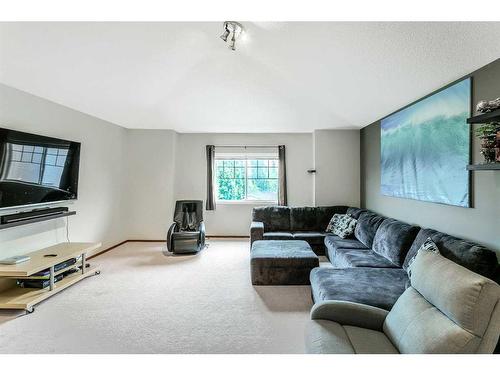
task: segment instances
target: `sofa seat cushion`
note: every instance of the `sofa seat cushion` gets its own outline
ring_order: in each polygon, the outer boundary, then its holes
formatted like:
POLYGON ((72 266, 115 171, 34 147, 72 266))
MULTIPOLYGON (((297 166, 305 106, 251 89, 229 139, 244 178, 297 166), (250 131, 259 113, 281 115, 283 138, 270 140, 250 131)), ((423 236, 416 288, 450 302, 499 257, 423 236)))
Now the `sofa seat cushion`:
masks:
POLYGON ((348 249, 338 248, 330 260, 331 264, 336 268, 366 267, 381 268, 397 268, 391 261, 371 250, 367 249, 348 249))
POLYGON ((311 320, 308 324, 306 343, 306 349, 309 354, 398 354, 399 352, 390 341, 385 334, 381 332, 363 328, 350 326, 343 326, 336 322, 325 320, 311 320))
POLYGON ((470 270, 486 277, 495 279, 495 274, 498 268, 498 260, 494 252, 478 244, 457 238, 435 230, 429 229, 421 229, 417 235, 415 240, 409 250, 404 262, 403 267, 406 271, 410 261, 417 253, 422 244, 429 238, 437 245, 441 255, 470 270))
POLYGON ((339 269, 333 268, 320 267, 312 270, 310 276, 312 295, 315 302, 327 300, 340 300, 361 303, 385 309, 389 311, 401 294, 405 291, 408 279, 407 272, 400 268, 368 268, 364 267, 339 269))
POLYGON ((293 240, 294 238, 292 233, 288 232, 265 232, 263 236, 264 240, 293 240))
POLYGON ((356 239, 352 238, 343 239, 335 235, 327 234, 324 241, 325 241, 325 246, 335 248, 361 249, 369 249, 366 246, 356 239))
POLYGON ((354 233, 355 237, 367 247, 372 249, 373 240, 378 229, 381 224, 385 219, 385 218, 374 213, 369 211, 365 211, 360 214, 357 220, 357 224, 354 233))
POLYGON ((325 232, 309 231, 305 231, 303 232, 293 232, 293 238, 296 240, 302 240, 306 241, 310 244, 316 245, 320 245, 323 244, 325 236, 325 232))
POLYGON ((330 261, 334 256, 337 248, 350 249, 361 249, 370 250, 366 246, 356 239, 352 238, 343 239, 335 235, 328 234, 325 236, 324 243, 327 251, 327 255, 330 261))
POLYGON ((386 218, 380 225, 373 240, 373 251, 383 256, 399 267, 402 267, 405 258, 420 228, 391 218, 386 218))

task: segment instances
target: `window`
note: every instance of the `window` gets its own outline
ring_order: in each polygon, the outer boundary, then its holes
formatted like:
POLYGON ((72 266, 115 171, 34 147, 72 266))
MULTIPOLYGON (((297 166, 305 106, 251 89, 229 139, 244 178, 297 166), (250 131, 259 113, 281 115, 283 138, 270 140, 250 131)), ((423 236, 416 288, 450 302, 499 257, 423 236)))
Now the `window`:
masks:
POLYGON ((68 154, 68 149, 46 147, 8 143, 9 150, 11 158, 6 178, 9 180, 20 181, 58 188, 60 184, 62 175, 68 154))
POLYGON ((218 201, 268 201, 277 202, 278 198, 278 180, 279 176, 278 169, 278 162, 277 158, 270 158, 262 159, 254 158, 250 159, 238 158, 219 158, 215 160, 216 174, 216 196, 218 201))

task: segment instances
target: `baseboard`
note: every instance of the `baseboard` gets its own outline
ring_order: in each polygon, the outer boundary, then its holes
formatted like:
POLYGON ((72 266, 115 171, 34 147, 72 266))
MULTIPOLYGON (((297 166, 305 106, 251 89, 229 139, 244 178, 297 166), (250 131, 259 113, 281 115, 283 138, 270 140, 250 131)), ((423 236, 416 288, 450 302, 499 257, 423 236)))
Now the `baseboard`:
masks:
POLYGON ((248 236, 230 235, 229 236, 225 235, 224 235, 209 235, 211 236, 206 236, 206 238, 251 238, 248 236))
MULTIPOLYGON (((98 256, 103 254, 124 244, 130 242, 135 242, 133 243, 141 242, 145 242, 149 243, 156 242, 165 242, 165 239, 158 240, 144 239, 129 239, 121 242, 103 250, 87 258, 91 259, 98 256)), ((249 238, 249 236, 228 236, 210 235, 212 236, 207 236, 207 238, 239 238, 237 239, 244 238, 249 238)))
POLYGON ((125 242, 166 242, 166 240, 165 239, 157 240, 153 240, 147 239, 149 240, 141 239, 130 239, 125 242))
POLYGON ((103 254, 107 252, 128 242, 128 240, 125 240, 108 248, 92 255, 86 259, 91 259, 98 256, 103 254))

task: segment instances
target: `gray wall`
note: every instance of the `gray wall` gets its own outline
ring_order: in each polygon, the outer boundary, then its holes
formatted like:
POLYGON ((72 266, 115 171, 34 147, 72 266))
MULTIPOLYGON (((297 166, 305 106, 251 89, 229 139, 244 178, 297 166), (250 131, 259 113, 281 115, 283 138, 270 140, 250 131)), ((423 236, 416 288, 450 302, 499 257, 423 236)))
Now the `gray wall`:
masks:
MULTIPOLYGON (((293 206, 313 205, 313 176, 307 173, 307 169, 313 166, 312 133, 262 133, 242 134, 220 133, 181 133, 177 135, 176 151, 177 157, 175 161, 175 199, 206 199, 206 166, 205 145, 209 144, 220 145, 276 145, 281 144, 286 145, 287 183, 288 203, 293 206), (184 153, 183 150, 190 150, 184 153)), ((251 213, 254 206, 261 206, 263 203, 218 203, 215 211, 204 211, 204 217, 207 233, 211 235, 238 236, 248 236, 251 222, 251 213)))
MULTIPOLYGON (((435 229, 483 244, 496 251, 500 256, 500 171, 482 171, 472 172, 472 198, 473 208, 465 208, 392 197, 382 196, 380 192, 380 120, 362 129, 360 137, 361 145, 361 205, 378 213, 422 226, 435 229)), ((500 58, 492 63, 472 73, 473 81, 473 101, 474 105, 480 100, 500 97, 500 58)), ((472 153, 472 159, 474 163, 480 162, 482 158, 479 152, 479 140, 473 136, 472 153)))
POLYGON ((314 205, 319 206, 336 205, 343 204, 357 207, 360 203, 360 198, 359 194, 360 188, 360 144, 360 130, 334 129, 327 130, 316 130, 313 132, 314 166, 316 172, 314 175, 314 205))

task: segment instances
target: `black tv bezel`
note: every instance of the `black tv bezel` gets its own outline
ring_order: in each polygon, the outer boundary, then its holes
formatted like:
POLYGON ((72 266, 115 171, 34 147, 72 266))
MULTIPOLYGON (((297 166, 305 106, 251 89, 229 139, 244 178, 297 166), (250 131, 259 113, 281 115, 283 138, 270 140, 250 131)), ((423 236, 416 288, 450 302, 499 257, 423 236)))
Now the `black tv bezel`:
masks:
POLYGON ((62 142, 68 142, 75 151, 77 156, 73 162, 77 161, 77 165, 72 167, 72 174, 75 176, 72 179, 72 186, 73 184, 75 189, 74 198, 35 203, 29 203, 21 205, 0 207, 0 212, 15 211, 21 211, 25 209, 32 208, 37 209, 45 207, 50 207, 56 204, 72 202, 78 200, 79 192, 79 182, 81 150, 81 142, 74 141, 61 138, 53 137, 35 133, 21 131, 9 128, 0 127, 0 132, 5 131, 18 134, 28 140, 33 137, 39 140, 41 138, 48 143, 53 142, 56 144, 62 142))

